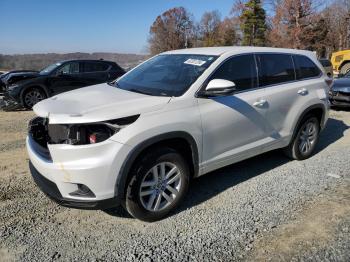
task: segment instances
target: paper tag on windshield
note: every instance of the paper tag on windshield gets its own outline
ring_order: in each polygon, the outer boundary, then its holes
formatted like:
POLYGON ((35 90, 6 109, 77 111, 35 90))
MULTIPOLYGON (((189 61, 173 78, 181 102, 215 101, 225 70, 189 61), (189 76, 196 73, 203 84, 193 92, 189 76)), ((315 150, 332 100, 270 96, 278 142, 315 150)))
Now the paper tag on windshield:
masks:
POLYGON ((202 60, 196 59, 189 59, 184 62, 186 64, 198 66, 201 66, 207 62, 202 60))

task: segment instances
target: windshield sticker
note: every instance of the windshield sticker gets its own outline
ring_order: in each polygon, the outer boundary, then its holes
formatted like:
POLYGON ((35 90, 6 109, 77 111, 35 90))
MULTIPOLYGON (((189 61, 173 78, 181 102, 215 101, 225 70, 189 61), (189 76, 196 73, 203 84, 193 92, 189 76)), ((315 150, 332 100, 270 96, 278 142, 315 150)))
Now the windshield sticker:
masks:
POLYGON ((201 66, 205 64, 207 62, 202 60, 196 59, 189 59, 185 61, 184 64, 194 65, 197 66, 201 66))

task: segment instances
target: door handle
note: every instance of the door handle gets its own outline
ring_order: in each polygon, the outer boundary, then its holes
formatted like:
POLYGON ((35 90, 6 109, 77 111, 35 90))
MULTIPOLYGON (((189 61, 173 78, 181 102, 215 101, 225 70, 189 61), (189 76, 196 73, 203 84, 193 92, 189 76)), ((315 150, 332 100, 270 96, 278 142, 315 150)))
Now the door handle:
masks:
POLYGON ((262 107, 268 102, 266 100, 262 99, 259 100, 253 103, 253 106, 258 107, 262 107))
POLYGON ((308 90, 305 88, 303 88, 297 91, 299 92, 296 92, 300 95, 304 95, 308 94, 308 90))

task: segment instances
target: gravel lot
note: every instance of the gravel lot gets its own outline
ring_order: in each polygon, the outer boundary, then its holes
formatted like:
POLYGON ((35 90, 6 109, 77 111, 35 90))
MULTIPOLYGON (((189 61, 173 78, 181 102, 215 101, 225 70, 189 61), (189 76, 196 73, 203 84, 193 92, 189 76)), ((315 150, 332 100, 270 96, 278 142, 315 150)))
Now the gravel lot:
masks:
POLYGON ((156 223, 144 223, 131 218, 121 209, 113 211, 87 211, 70 209, 58 206, 45 197, 34 184, 28 171, 28 163, 24 143, 27 121, 33 116, 32 112, 23 111, 15 112, 0 112, 0 129, 2 138, 0 144, 0 261, 46 261, 50 260, 107 261, 230 261, 235 260, 256 261, 300 261, 350 261, 350 112, 333 110, 327 127, 322 134, 316 155, 305 161, 289 161, 278 151, 268 153, 212 173, 193 181, 187 198, 183 206, 168 218, 156 223))

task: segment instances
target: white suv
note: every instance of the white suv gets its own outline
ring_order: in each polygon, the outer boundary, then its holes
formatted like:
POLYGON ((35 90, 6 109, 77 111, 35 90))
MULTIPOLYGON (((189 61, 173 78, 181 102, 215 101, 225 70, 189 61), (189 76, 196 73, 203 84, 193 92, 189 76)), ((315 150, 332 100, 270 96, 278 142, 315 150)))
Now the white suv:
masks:
POLYGON ((141 220, 150 221, 161 219, 178 205, 185 196, 191 179, 220 168, 268 151, 281 148, 293 159, 301 160, 310 157, 318 140, 320 130, 324 128, 328 117, 328 88, 329 80, 312 52, 296 50, 253 47, 218 47, 179 50, 162 53, 148 60, 126 74, 115 82, 97 85, 61 94, 43 101, 33 107, 37 116, 29 124, 27 147, 30 158, 30 170, 35 181, 45 193, 62 205, 79 208, 102 209, 122 204, 131 215, 141 220))

